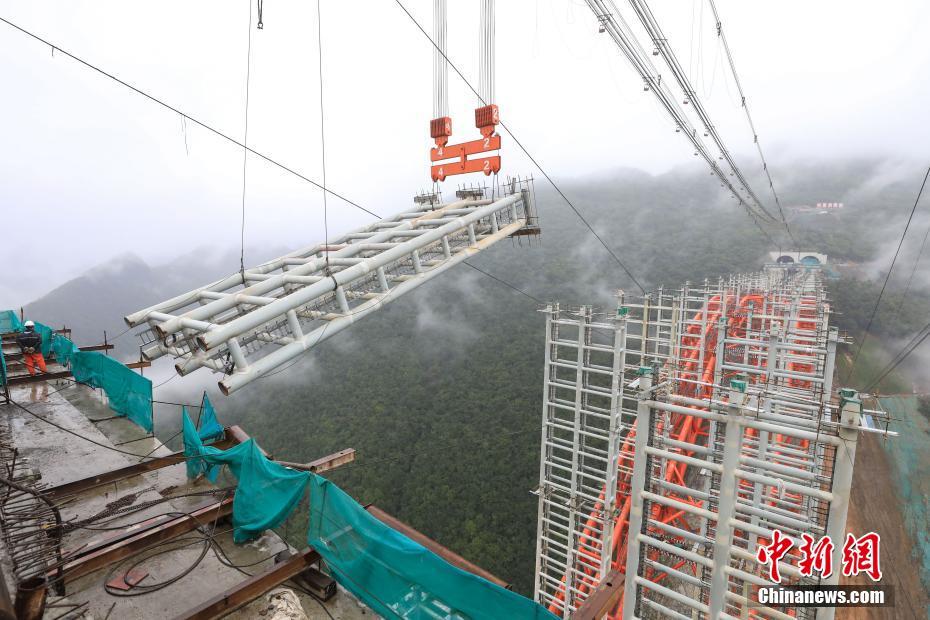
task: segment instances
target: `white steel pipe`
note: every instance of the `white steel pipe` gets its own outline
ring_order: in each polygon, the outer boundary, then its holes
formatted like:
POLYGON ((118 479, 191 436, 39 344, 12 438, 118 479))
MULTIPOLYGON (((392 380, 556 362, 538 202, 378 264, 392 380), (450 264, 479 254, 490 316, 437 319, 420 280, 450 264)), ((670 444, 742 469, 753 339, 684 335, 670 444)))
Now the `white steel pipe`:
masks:
MULTIPOLYGON (((298 308, 334 290, 337 285, 345 284, 409 255, 416 249, 440 240, 444 236, 451 234, 521 199, 518 193, 501 199, 489 205, 477 208, 468 215, 459 217, 441 226, 425 232, 415 239, 401 243, 389 250, 333 274, 332 278, 310 285, 241 317, 198 336, 197 343, 203 350, 209 350, 249 331, 283 314, 289 310, 298 308)), ((259 284, 260 287, 273 286, 274 279, 259 284)), ((192 312, 208 312, 209 304, 192 312)), ((523 222, 519 220, 519 226, 507 226, 511 232, 522 226, 523 222)), ((226 300, 218 300, 212 303, 229 304, 226 300)), ((163 327, 166 331, 172 331, 170 324, 163 327)))
POLYGON ((494 236, 483 239, 477 247, 466 249, 453 256, 450 260, 431 270, 422 273, 392 288, 390 292, 368 301, 354 309, 351 313, 332 320, 326 324, 265 356, 241 370, 237 368, 236 372, 219 382, 220 389, 227 395, 291 360, 322 341, 331 337, 377 309, 471 256, 487 246, 511 234, 525 224, 522 219, 503 228, 494 236))
MULTIPOLYGON (((377 222, 371 225, 370 229, 386 229, 376 232, 354 233, 346 237, 357 237, 362 234, 369 241, 364 244, 315 245, 286 254, 281 257, 245 271, 246 279, 255 274, 263 275, 281 269, 289 258, 299 258, 329 250, 330 259, 357 254, 368 243, 384 241, 392 237, 394 233, 413 229, 428 220, 442 217, 448 209, 454 209, 464 206, 489 204, 491 200, 461 200, 423 215, 418 213, 398 215, 393 220, 377 222), (415 219, 402 219, 417 214, 415 219)), ((237 273, 226 278, 126 316, 125 321, 131 326, 135 326, 147 320, 153 311, 171 312, 189 305, 194 302, 201 291, 224 291, 242 284, 242 275, 237 273)), ((280 287, 284 282, 283 277, 302 276, 325 267, 325 258, 309 258, 308 262, 282 275, 274 275, 244 289, 240 293, 261 295, 280 287)), ((192 318, 202 318, 212 316, 236 306, 227 299, 212 302, 183 314, 192 318)), ((172 333, 180 328, 174 321, 160 326, 164 334, 172 333)))

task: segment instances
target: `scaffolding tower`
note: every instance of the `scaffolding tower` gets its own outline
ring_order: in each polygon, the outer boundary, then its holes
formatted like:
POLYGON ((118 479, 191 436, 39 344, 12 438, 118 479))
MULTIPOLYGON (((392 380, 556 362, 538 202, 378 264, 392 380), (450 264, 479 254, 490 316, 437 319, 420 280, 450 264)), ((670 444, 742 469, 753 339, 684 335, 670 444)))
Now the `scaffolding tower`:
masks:
MULTIPOLYGON (((858 434, 868 429, 861 421, 862 414, 883 415, 864 410, 856 392, 832 389, 838 333, 830 324, 831 309, 819 268, 774 264, 757 273, 737 275, 673 291, 658 290, 633 303, 620 296, 616 315, 602 319, 588 306, 568 313, 557 306, 547 306, 547 339, 538 518, 535 599, 560 617, 609 618, 741 618, 747 613, 773 618, 831 618, 833 609, 767 607, 757 603, 757 588, 772 585, 755 552, 779 531, 793 538, 830 536, 835 543, 832 565, 839 568, 858 434)), ((839 569, 826 579, 801 574, 797 552, 779 562, 784 585, 836 585, 839 569)))

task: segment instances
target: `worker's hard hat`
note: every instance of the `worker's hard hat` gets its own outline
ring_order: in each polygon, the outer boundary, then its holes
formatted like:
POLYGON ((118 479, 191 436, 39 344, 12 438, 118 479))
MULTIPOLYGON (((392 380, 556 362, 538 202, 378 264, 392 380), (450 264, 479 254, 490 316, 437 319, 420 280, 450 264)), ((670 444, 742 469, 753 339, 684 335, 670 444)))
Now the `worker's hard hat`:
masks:
POLYGON ((33 321, 29 320, 28 320, 24 323, 24 327, 29 328, 34 328, 35 325, 33 321))

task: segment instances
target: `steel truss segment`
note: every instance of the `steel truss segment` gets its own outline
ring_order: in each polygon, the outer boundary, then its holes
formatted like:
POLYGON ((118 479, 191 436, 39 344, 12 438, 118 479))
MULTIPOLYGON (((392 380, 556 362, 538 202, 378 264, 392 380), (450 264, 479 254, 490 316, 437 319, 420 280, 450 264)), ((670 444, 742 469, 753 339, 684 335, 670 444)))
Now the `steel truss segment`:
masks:
POLYGON ((377 222, 324 244, 307 247, 126 316, 129 326, 148 325, 143 353, 147 360, 169 355, 177 359, 176 370, 183 375, 202 367, 226 374, 219 387, 227 394, 283 366, 311 348, 373 312, 498 241, 522 230, 532 212, 532 181, 508 182, 503 191, 492 196, 487 190, 471 192, 467 198, 446 204, 420 204, 417 209, 377 222))
MULTIPOLYGON (((576 418, 568 406, 570 354, 583 350, 569 345, 594 314, 589 307, 571 314, 554 305, 548 309, 546 371, 540 475, 539 537, 535 599, 561 617, 590 617, 585 601, 611 570, 625 572, 621 602, 607 614, 611 619, 653 616, 726 618, 758 613, 772 617, 829 618, 829 611, 806 608, 783 610, 757 608, 755 590, 769 582, 765 567, 755 560, 759 546, 770 543, 776 529, 800 542, 801 534, 843 540, 862 407, 855 394, 832 395, 837 333, 830 325, 831 311, 819 270, 772 266, 758 273, 736 275, 668 291, 659 289, 636 301, 620 296, 615 325, 622 325, 622 362, 614 366, 612 392, 618 417, 619 443, 610 445, 617 467, 593 490, 590 470, 575 465, 595 463, 583 443, 603 421, 583 413, 591 409, 586 399, 600 394, 582 382, 574 386, 576 418), (599 535, 610 531, 610 539, 580 540, 576 533, 580 523, 599 535), (595 491, 614 502, 607 512, 590 500, 595 491), (559 520, 551 516, 555 507, 562 507, 559 520)), ((797 550, 777 564, 786 583, 817 584, 817 577, 801 575, 797 550)), ((586 358, 578 357, 576 376, 603 378, 585 367, 586 358)), ((834 550, 834 568, 840 565, 839 544, 834 550)), ((823 583, 836 583, 838 571, 823 583)))

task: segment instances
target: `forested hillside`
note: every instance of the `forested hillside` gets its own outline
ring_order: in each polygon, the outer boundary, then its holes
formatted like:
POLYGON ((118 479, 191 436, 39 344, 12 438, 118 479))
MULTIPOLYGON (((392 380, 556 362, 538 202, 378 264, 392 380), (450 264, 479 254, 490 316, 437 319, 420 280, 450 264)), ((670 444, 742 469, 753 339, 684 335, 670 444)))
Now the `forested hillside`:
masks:
MULTIPOLYGON (((347 447, 357 448, 359 461, 334 473, 333 478, 361 501, 375 503, 528 593, 532 586, 536 499, 530 492, 537 485, 544 325, 537 303, 463 265, 325 344, 293 367, 233 396, 222 407, 258 437, 266 448, 286 460, 304 460, 347 447)), ((644 286, 674 285, 761 266, 769 246, 744 213, 702 177, 677 173, 655 177, 632 171, 570 184, 567 193, 644 286)), ((617 287, 634 294, 637 289, 561 201, 543 186, 538 186, 542 243, 529 247, 504 242, 473 260, 475 265, 541 299, 569 304, 595 303, 610 308, 617 287)), ((843 261, 865 262, 882 247, 884 227, 902 225, 913 196, 908 183, 886 185, 864 193, 841 214, 805 216, 794 226, 808 246, 843 261)), ((825 194, 844 196, 875 172, 873 163, 857 162, 843 168, 795 170, 796 186, 787 187, 788 204, 820 201, 825 194)), ((880 283, 839 280, 836 285, 840 324, 856 330, 866 320, 880 283)), ((903 310, 902 317, 918 319, 919 311, 903 310)))

